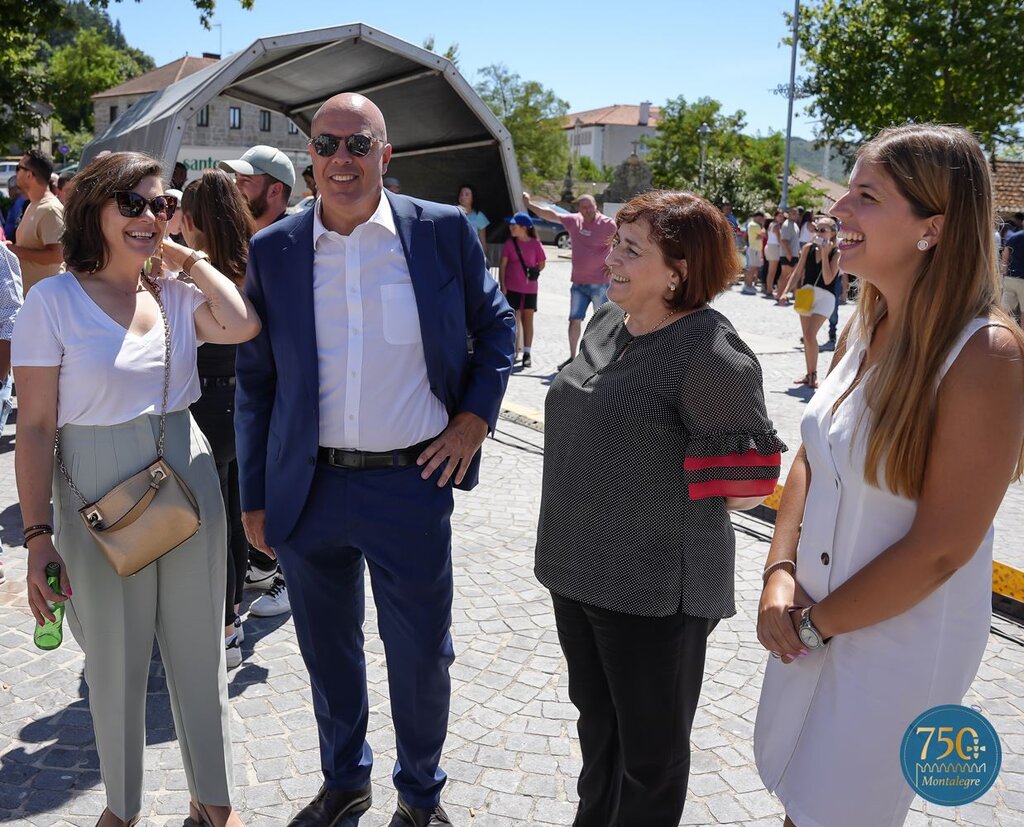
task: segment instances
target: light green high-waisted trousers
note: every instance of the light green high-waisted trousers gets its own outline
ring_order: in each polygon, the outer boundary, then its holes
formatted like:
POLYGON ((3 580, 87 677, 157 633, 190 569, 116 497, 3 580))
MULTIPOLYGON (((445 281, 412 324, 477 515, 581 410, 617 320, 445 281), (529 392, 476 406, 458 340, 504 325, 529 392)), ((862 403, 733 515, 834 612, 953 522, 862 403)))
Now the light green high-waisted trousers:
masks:
MULTIPOLYGON (((230 805, 232 769, 223 632, 226 575, 225 514, 215 466, 207 441, 186 410, 167 414, 165 457, 193 492, 200 506, 201 528, 194 537, 129 578, 116 575, 85 528, 77 511, 83 503, 72 493, 57 467, 54 474, 55 545, 65 562, 73 592, 66 613, 71 631, 85 653, 85 672, 102 778, 110 811, 125 821, 142 811, 147 681, 154 637, 158 640, 188 786, 193 799, 209 805, 230 805)), ((64 426, 59 433, 62 453, 74 483, 90 502, 151 463, 156 455, 159 416, 145 415, 116 426, 64 426)))

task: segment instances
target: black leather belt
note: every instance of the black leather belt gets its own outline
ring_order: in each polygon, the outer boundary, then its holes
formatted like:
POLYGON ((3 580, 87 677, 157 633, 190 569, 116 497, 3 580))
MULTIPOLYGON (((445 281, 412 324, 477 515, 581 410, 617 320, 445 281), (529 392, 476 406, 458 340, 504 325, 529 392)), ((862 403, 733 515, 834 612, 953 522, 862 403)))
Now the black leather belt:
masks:
POLYGON ((222 376, 218 377, 200 377, 200 384, 201 388, 218 387, 234 387, 236 383, 235 376, 222 376))
POLYGON ((350 450, 336 448, 320 447, 318 451, 318 456, 320 460, 334 467, 359 470, 376 468, 403 467, 413 465, 424 449, 435 440, 432 438, 412 446, 391 451, 377 452, 350 450))

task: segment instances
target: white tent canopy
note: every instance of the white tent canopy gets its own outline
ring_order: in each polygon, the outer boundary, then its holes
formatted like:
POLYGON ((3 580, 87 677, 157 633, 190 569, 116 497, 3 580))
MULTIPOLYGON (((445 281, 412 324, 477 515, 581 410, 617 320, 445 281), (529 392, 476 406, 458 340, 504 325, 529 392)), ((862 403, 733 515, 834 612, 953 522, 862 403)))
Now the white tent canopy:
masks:
POLYGON ((454 204, 460 183, 473 184, 481 210, 495 223, 521 207, 521 183, 509 134, 448 59, 361 23, 261 38, 239 52, 169 86, 141 98, 83 151, 83 165, 102 151, 143 151, 162 159, 168 169, 176 161, 187 121, 219 94, 283 113, 308 135, 313 114, 324 101, 338 92, 358 92, 370 98, 383 111, 394 152, 388 173, 401 179, 403 194, 454 204))

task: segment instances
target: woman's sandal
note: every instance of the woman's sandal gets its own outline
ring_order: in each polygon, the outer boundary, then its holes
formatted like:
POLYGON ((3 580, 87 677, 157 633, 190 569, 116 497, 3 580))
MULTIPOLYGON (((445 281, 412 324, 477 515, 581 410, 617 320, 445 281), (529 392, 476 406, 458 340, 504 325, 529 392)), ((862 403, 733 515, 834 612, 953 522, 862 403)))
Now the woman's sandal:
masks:
MULTIPOLYGON (((140 813, 132 818, 125 822, 125 827, 134 827, 140 823, 142 817, 140 813)), ((108 806, 101 814, 96 826, 98 827, 99 823, 103 821, 103 816, 110 811, 108 806)))

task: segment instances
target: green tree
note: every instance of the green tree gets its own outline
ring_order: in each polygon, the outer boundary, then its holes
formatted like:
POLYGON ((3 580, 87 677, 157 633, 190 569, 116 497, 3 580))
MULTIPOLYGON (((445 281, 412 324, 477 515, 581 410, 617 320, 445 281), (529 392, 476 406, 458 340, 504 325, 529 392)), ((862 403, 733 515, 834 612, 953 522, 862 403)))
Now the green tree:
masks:
POLYGON ((563 129, 563 121, 569 105, 536 81, 525 81, 502 64, 495 64, 480 70, 481 80, 476 86, 476 91, 494 113, 511 135, 522 180, 525 186, 535 188, 545 180, 560 178, 565 174, 568 158, 568 148, 563 129))
POLYGON ((440 54, 451 62, 457 69, 459 62, 459 45, 457 42, 453 43, 442 53, 438 53, 435 47, 435 36, 432 34, 426 37, 421 44, 423 48, 436 54, 440 54))
POLYGON ((884 128, 911 120, 960 124, 972 130, 989 151, 1019 138, 1018 126, 1024 119, 1024 4, 1019 0, 810 0, 801 11, 799 30, 803 66, 810 72, 800 83, 800 94, 813 97, 807 111, 820 120, 820 134, 856 142, 884 128))
MULTIPOLYGON (((67 0, 0 0, 0 91, 0 145, 22 142, 31 130, 39 125, 43 116, 39 105, 59 96, 59 92, 53 94, 46 69, 39 58, 46 59, 48 44, 41 34, 66 29, 74 23, 69 21, 67 0)), ((215 0, 191 0, 199 13, 201 24, 208 29, 216 6, 215 0)), ((109 0, 88 0, 90 7, 105 10, 109 7, 109 0)), ((244 9, 252 9, 255 0, 237 0, 244 9)), ((159 13, 159 6, 154 4, 155 13, 159 13)))
POLYGON ((575 176, 577 180, 596 182, 604 182, 611 183, 614 179, 615 169, 596 164, 589 156, 578 156, 575 160, 576 167, 575 176))
POLYGON ((654 186, 666 188, 676 187, 699 179, 701 153, 699 131, 704 122, 709 126, 706 155, 708 159, 738 157, 745 136, 740 134, 745 125, 745 113, 741 110, 731 115, 721 114, 721 103, 708 97, 703 97, 689 105, 682 95, 667 102, 659 117, 657 136, 645 140, 649 150, 645 160, 651 167, 654 186))
POLYGON ((66 5, 62 26, 55 27, 46 33, 46 40, 51 48, 43 58, 48 61, 53 50, 72 44, 78 32, 83 29, 93 29, 101 34, 106 44, 130 55, 144 73, 155 68, 154 60, 141 50, 130 46, 122 33, 119 21, 112 22, 107 12, 95 7, 84 0, 74 0, 66 5))
POLYGON ((67 128, 72 131, 93 127, 92 95, 121 83, 130 78, 141 74, 142 70, 129 54, 105 43, 102 35, 94 29, 84 29, 79 31, 72 44, 56 49, 50 61, 49 73, 55 89, 60 93, 55 97, 54 110, 67 128))

